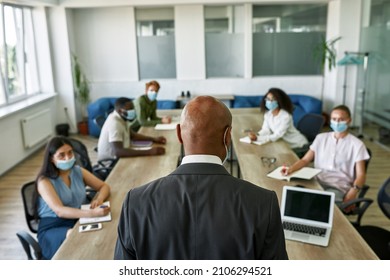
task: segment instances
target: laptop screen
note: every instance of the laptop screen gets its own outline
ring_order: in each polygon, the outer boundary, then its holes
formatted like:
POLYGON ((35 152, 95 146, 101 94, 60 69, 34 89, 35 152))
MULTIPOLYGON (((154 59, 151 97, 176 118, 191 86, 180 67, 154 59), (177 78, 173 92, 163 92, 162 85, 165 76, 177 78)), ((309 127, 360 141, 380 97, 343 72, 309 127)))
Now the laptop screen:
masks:
POLYGON ((330 211, 330 207, 332 207, 331 200, 331 196, 324 194, 307 192, 299 191, 288 189, 286 193, 285 201, 284 216, 286 216, 327 223, 329 222, 330 211))

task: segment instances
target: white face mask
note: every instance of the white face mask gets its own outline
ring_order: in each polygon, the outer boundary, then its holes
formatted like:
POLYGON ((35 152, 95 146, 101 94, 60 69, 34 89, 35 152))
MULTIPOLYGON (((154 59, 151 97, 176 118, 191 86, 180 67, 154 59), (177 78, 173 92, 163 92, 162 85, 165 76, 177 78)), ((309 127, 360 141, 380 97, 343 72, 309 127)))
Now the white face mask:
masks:
POLYGON ((226 142, 226 138, 227 132, 229 128, 230 127, 227 127, 224 133, 224 140, 223 140, 226 152, 226 156, 222 163, 224 165, 228 158, 229 152, 226 142))

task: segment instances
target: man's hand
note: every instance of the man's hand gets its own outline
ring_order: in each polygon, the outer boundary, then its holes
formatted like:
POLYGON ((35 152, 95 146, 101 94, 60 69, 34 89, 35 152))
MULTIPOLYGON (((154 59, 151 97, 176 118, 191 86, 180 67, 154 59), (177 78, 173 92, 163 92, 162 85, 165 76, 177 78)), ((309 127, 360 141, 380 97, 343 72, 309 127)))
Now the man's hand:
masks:
POLYGON ((150 151, 150 155, 161 155, 165 154, 165 148, 163 147, 154 147, 149 150, 150 151))
POLYGON ((162 136, 154 138, 153 137, 153 142, 156 143, 161 144, 165 144, 166 142, 166 138, 162 136))
POLYGON ((256 141, 257 139, 257 135, 253 132, 248 132, 248 135, 251 141, 256 141))
POLYGON ((163 116, 161 121, 162 121, 163 124, 167 124, 171 123, 171 116, 163 116))

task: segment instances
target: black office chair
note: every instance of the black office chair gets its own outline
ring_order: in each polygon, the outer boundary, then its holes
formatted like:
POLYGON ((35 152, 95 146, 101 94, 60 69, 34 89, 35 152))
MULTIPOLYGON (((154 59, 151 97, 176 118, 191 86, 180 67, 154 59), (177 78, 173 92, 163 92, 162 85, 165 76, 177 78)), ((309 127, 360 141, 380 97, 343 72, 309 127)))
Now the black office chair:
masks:
POLYGON ((99 116, 96 116, 93 120, 94 123, 101 129, 103 126, 106 119, 106 117, 102 115, 97 115, 99 116))
MULTIPOLYGON (((364 185, 360 191, 357 198, 346 203, 342 203, 339 207, 340 209, 343 213, 344 214, 348 216, 356 216, 355 220, 352 220, 351 223, 355 226, 359 226, 361 221, 361 219, 368 207, 373 203, 373 199, 364 199, 365 195, 369 189, 369 185, 364 185), (355 206, 353 210, 346 212, 346 209, 352 205, 353 205, 355 206)), ((372 153, 370 149, 368 148, 367 147, 367 151, 370 156, 370 158, 369 159, 365 161, 365 168, 367 174, 367 172, 370 161, 372 157, 372 153)))
POLYGON ((299 158, 302 158, 306 153, 308 151, 311 144, 314 140, 315 138, 321 131, 325 122, 324 116, 317 114, 310 113, 305 115, 299 121, 297 125, 297 129, 308 139, 309 143, 304 145, 303 147, 293 149, 299 158))
POLYGON ((309 113, 309 114, 304 115, 299 121, 297 125, 297 129, 304 135, 305 135, 309 142, 313 142, 315 138, 321 131, 323 127, 325 120, 323 116, 318 114, 309 113))
MULTIPOLYGON (((390 260, 390 231, 384 229, 380 227, 367 225, 363 226, 359 225, 355 227, 357 230, 377 255, 381 259, 390 260)), ((390 176, 381 186, 378 192, 377 201, 380 208, 386 217, 390 219, 390 176)), ((368 200, 368 197, 363 199, 368 200)))
POLYGON ((39 244, 34 237, 31 236, 28 232, 24 231, 20 231, 16 233, 16 234, 22 244, 23 247, 27 255, 28 260, 42 260, 43 258, 42 252, 39 244))
MULTIPOLYGON (((23 185, 21 189, 21 193, 22 197, 25 216, 28 227, 32 233, 37 233, 38 228, 39 219, 35 217, 35 201, 34 203, 36 192, 35 181, 30 181, 23 185)), ((34 260, 34 259, 38 260, 43 259, 41 249, 37 241, 32 235, 25 231, 20 231, 16 233, 16 234, 22 245, 24 250, 26 253, 28 260, 34 260)))
POLYGON ((77 164, 86 169, 102 180, 104 181, 108 176, 111 171, 117 160, 115 159, 109 159, 99 160, 96 165, 92 165, 89 156, 88 151, 85 145, 80 141, 76 139, 72 138, 68 138, 72 145, 76 160, 77 164))

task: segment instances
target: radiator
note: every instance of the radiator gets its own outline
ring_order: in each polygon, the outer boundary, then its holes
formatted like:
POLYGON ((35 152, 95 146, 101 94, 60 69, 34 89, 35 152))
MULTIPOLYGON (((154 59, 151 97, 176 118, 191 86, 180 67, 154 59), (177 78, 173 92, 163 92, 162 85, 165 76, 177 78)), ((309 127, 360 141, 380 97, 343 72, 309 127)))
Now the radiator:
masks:
POLYGON ((22 132, 23 140, 25 149, 31 148, 45 140, 51 136, 53 131, 52 127, 50 110, 47 109, 40 112, 27 117, 21 120, 22 132))

